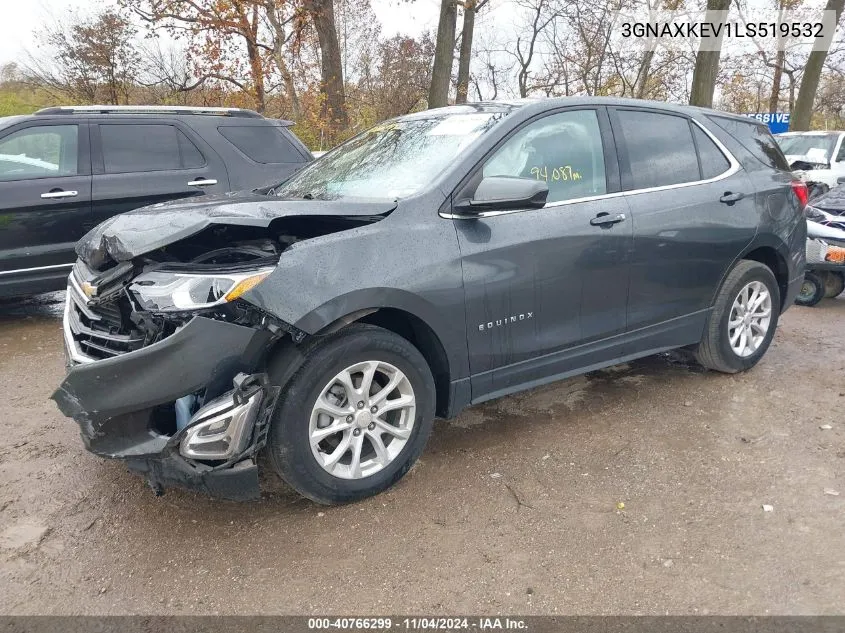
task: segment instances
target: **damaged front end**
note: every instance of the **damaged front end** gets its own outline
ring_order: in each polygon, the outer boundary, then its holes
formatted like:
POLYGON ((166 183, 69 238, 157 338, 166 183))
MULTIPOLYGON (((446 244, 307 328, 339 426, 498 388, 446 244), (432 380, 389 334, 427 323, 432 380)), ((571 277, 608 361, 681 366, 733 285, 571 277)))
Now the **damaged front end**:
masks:
MULTIPOLYGON (((263 446, 280 388, 271 385, 262 368, 266 351, 279 339, 296 331, 236 299, 222 303, 212 290, 200 299, 206 306, 191 310, 167 310, 173 302, 158 296, 156 304, 142 291, 162 286, 138 286, 138 280, 153 274, 166 274, 159 265, 141 264, 141 272, 133 278, 135 268, 98 275, 78 261, 70 278, 63 326, 70 367, 67 376, 53 396, 61 411, 78 422, 86 448, 103 457, 125 459, 130 470, 143 474, 157 494, 171 484, 194 489, 222 498, 242 500, 259 498, 256 454, 263 446)), ((235 271, 227 282, 237 286, 244 274, 235 271)), ((190 295, 181 278, 174 293, 190 295)), ((215 284, 217 276, 210 276, 203 283, 215 284)))
POLYGON ((69 278, 63 325, 70 370, 53 396, 61 411, 79 424, 85 447, 99 456, 125 460, 131 470, 142 474, 157 493, 172 484, 197 490, 222 498, 242 500, 260 496, 255 455, 263 447, 279 391, 265 373, 269 352, 285 337, 296 343, 306 334, 241 297, 273 273, 284 250, 299 241, 377 221, 393 208, 380 209, 382 215, 367 213, 364 205, 333 216, 325 206, 306 218, 300 212, 301 203, 259 203, 252 197, 236 205, 215 204, 185 208, 164 205, 118 216, 90 232, 76 248, 80 256, 69 278))

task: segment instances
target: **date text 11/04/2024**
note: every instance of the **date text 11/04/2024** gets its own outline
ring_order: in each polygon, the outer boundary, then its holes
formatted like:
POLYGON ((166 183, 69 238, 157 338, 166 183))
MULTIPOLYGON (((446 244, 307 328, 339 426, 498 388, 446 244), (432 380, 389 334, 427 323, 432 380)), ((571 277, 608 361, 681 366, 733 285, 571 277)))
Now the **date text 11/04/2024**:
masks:
POLYGON ((524 620, 516 618, 483 617, 473 618, 462 617, 454 618, 435 617, 391 618, 380 617, 372 618, 308 618, 308 630, 329 630, 333 629, 386 631, 391 629, 408 630, 512 630, 528 631, 528 626, 524 620))

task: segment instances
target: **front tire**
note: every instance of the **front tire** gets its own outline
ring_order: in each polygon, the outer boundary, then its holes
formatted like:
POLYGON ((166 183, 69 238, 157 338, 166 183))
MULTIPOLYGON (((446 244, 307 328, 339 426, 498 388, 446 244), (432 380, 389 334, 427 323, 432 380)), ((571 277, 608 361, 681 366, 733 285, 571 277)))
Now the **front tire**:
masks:
POLYGON ((772 271, 766 266, 755 261, 742 260, 729 273, 719 292, 706 324, 703 337, 694 352, 699 363, 707 368, 725 373, 734 373, 747 370, 756 365, 768 349, 776 329, 781 306, 779 287, 772 271))
POLYGON ((393 485, 411 468, 423 450, 431 431, 435 410, 435 385, 430 369, 420 352, 408 341, 392 332, 375 326, 355 324, 316 342, 306 353, 306 361, 285 387, 273 418, 267 449, 274 469, 284 481, 304 496, 318 503, 329 505, 353 502, 376 494, 393 485))

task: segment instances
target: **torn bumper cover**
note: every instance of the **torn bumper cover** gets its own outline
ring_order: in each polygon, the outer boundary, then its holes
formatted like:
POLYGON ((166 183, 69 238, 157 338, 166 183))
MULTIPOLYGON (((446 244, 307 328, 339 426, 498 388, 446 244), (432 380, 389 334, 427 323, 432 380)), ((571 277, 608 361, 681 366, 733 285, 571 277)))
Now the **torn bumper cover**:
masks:
POLYGON ((270 332, 195 315, 186 325, 164 340, 139 350, 90 363, 74 365, 52 397, 63 413, 78 422, 84 443, 91 452, 105 457, 125 460, 131 471, 142 473, 156 492, 175 485, 204 492, 217 497, 236 500, 256 499, 260 494, 255 454, 263 447, 279 388, 270 386, 264 374, 255 373, 271 336, 270 332), (177 431, 173 423, 173 403, 181 397, 202 391, 204 403, 193 415, 185 427, 177 431))

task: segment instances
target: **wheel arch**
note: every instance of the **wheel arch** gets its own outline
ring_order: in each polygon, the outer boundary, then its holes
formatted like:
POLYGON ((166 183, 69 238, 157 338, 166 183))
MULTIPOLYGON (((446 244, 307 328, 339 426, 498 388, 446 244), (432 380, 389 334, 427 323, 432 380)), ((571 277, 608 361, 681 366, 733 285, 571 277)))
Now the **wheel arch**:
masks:
MULTIPOLYGON (((314 310, 297 321, 295 327, 312 336, 324 335, 338 331, 352 323, 365 323, 386 329, 404 338, 417 348, 428 363, 435 381, 436 393, 436 414, 445 418, 451 413, 451 382, 467 375, 466 335, 464 322, 449 324, 445 317, 446 311, 441 311, 417 295, 405 291, 380 288, 368 291, 340 296, 314 310)), ((282 351, 282 356, 287 356, 294 353, 282 351)))
POLYGON ((780 293, 781 311, 783 311, 788 290, 789 278, 789 271, 786 258, 774 245, 765 244, 755 246, 743 254, 740 259, 755 261, 768 267, 774 275, 777 282, 780 293))

